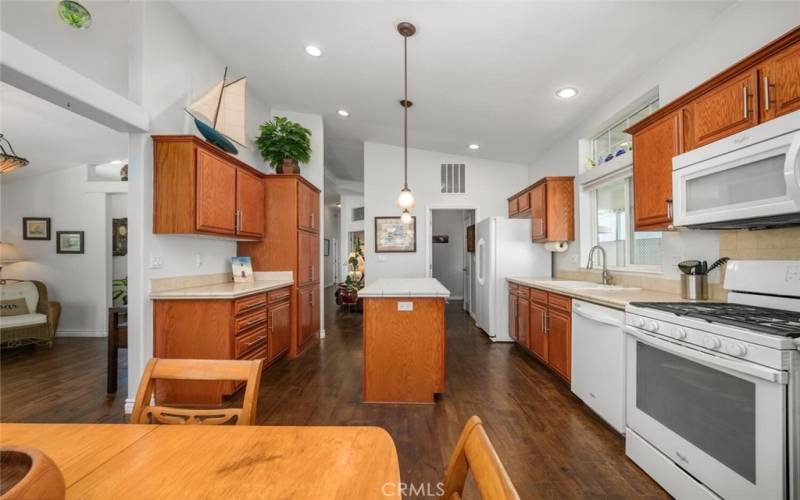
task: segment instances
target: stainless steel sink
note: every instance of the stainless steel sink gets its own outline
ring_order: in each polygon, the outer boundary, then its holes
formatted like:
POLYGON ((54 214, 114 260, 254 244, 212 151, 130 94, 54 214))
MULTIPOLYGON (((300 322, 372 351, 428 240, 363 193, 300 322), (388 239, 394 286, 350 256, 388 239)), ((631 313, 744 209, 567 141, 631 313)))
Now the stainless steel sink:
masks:
POLYGON ((538 282, 545 286, 552 286, 570 290, 608 290, 613 291, 617 290, 621 291, 626 290, 638 290, 641 288, 633 287, 626 287, 614 285, 606 285, 598 283, 583 281, 557 280, 553 280, 547 281, 538 282))

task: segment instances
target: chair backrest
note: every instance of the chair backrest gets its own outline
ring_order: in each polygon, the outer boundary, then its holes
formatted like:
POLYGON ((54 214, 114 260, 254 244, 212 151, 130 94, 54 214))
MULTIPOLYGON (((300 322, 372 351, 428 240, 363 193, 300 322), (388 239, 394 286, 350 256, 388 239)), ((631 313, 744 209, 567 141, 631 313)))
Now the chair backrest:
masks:
POLYGON ((146 366, 139 385, 130 423, 139 424, 159 423, 170 424, 199 424, 212 425, 228 423, 236 418, 236 425, 252 425, 255 419, 263 360, 210 360, 166 359, 152 358, 146 366), (153 394, 155 380, 235 381, 246 381, 243 408, 196 409, 161 406, 150 406, 153 394))
POLYGON ((10 279, 8 283, 0 285, 0 300, 24 299, 26 303, 29 313, 36 313, 38 308, 39 296, 39 291, 35 282, 31 281, 21 281, 11 282, 10 279))
POLYGON ((457 500, 461 498, 468 473, 471 471, 478 490, 482 499, 501 500, 516 500, 520 498, 487 435, 483 428, 481 420, 476 416, 472 416, 467 422, 460 436, 449 462, 444 481, 443 494, 441 498, 445 500, 457 500))

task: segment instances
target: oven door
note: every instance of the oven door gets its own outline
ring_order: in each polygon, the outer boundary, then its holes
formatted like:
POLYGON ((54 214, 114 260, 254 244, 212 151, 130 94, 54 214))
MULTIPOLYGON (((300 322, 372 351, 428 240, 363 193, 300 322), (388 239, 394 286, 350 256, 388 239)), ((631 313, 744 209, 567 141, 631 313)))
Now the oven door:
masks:
POLYGON ((786 420, 787 373, 731 358, 727 358, 658 338, 638 329, 626 326, 626 411, 627 425, 676 464, 717 494, 726 499, 784 499, 787 493, 786 420))
POLYGON ((692 156, 694 151, 686 155, 699 161, 686 165, 677 156, 673 163, 674 222, 676 226, 707 226, 728 221, 741 221, 783 216, 800 213, 800 160, 797 155, 800 150, 800 132, 793 132, 722 154, 705 158, 692 156))

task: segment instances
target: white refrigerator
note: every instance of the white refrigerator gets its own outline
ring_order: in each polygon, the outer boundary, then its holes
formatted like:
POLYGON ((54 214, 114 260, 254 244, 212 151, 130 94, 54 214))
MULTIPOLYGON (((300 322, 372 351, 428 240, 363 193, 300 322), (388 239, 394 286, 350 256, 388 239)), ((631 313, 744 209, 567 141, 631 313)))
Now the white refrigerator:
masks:
POLYGON ((531 238, 531 221, 527 219, 509 219, 501 217, 492 217, 479 222, 476 229, 476 286, 477 324, 494 342, 513 342, 509 334, 508 315, 508 289, 506 277, 551 277, 551 255, 542 244, 533 244, 531 238))

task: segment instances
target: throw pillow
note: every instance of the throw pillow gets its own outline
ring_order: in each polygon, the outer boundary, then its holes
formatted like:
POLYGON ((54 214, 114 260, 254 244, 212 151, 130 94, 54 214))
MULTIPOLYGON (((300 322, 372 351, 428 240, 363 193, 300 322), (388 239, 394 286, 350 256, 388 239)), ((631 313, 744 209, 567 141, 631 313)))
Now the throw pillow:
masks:
POLYGON ((19 298, 17 299, 12 299, 0 301, 0 317, 22 315, 29 313, 25 298, 19 298))

